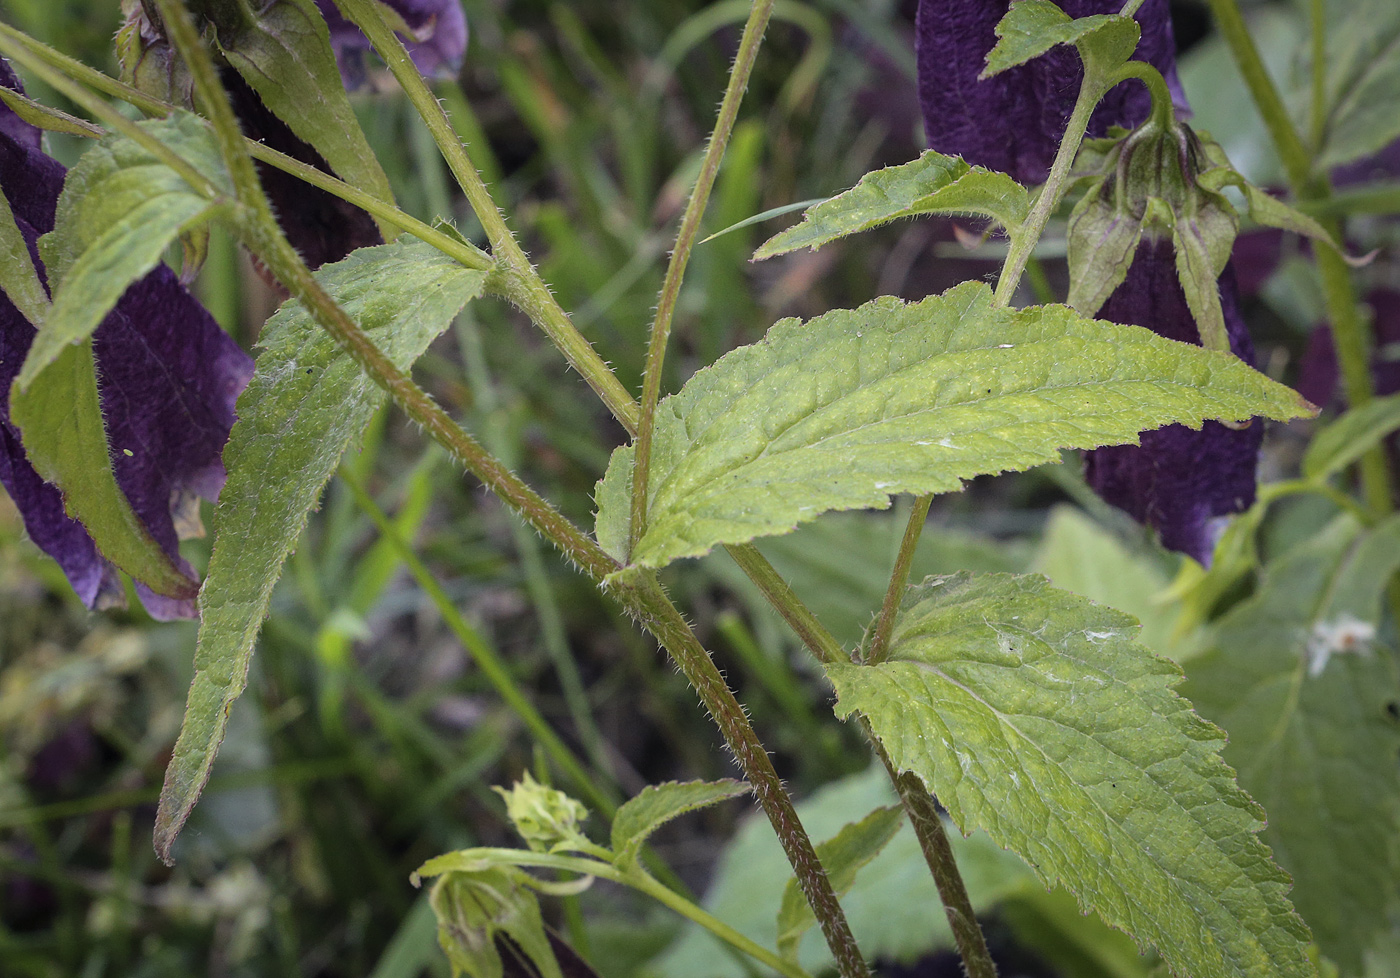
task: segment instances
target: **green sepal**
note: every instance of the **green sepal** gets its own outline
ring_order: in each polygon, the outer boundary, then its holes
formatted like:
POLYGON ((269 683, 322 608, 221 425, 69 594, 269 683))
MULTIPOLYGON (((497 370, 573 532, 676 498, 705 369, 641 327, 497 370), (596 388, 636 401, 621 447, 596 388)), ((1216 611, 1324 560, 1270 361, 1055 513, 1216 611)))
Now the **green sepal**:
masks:
POLYGON ((199 584, 185 575, 152 537, 116 481, 100 404, 91 338, 61 347, 48 367, 27 389, 15 382, 10 393, 10 419, 20 429, 26 456, 42 478, 60 488, 67 513, 82 523, 103 556, 159 594, 183 600, 194 597, 199 584))
POLYGON ((438 940, 451 965, 453 976, 465 975, 471 978, 503 978, 504 967, 496 941, 497 935, 506 936, 529 960, 539 978, 564 978, 550 942, 536 896, 527 884, 528 876, 523 871, 509 867, 484 867, 471 872, 459 871, 445 873, 431 888, 429 900, 438 921, 438 940))
MULTIPOLYGON (((854 884, 858 871, 875 859, 902 827, 904 813, 900 806, 879 807, 860 821, 847 824, 833 837, 814 847, 817 855, 837 896, 843 897, 854 884)), ((797 964, 801 938, 817 921, 795 875, 787 881, 777 919, 777 948, 783 958, 797 964)))
POLYGON ((1111 198, 1102 194, 1108 178, 1099 178, 1074 208, 1068 221, 1067 260, 1071 273, 1067 304, 1083 315, 1093 316, 1112 293, 1125 279, 1142 237, 1143 221, 1115 205, 1111 198))
POLYGON ((508 790, 497 786, 492 788, 505 800, 508 818, 531 850, 538 852, 557 852, 580 851, 580 843, 588 844, 579 823, 587 818, 588 812, 584 805, 564 792, 535 781, 528 771, 508 790))
POLYGON ((1051 0, 1017 0, 994 28, 999 40, 986 57, 986 67, 978 78, 985 80, 1042 55, 1059 44, 1075 45, 1087 68, 1094 73, 1107 73, 1130 59, 1140 40, 1140 27, 1133 18, 1114 14, 1103 14, 1073 19, 1051 0))
MULTIPOLYGON (((311 0, 276 0, 256 13, 256 20, 239 30, 214 32, 221 52, 273 114, 287 124, 294 134, 314 148, 343 180, 382 200, 393 202, 391 185, 368 143, 351 106, 334 55, 326 22, 311 0)), ((381 235, 392 242, 399 229, 376 218, 381 235)))
POLYGON ((1227 202, 1207 199, 1197 206, 1195 213, 1186 218, 1178 217, 1172 232, 1177 276, 1197 326, 1203 347, 1228 353, 1231 347, 1219 293, 1219 278, 1229 260, 1238 225, 1233 209, 1227 202))
POLYGON ((815 248, 843 237, 899 219, 927 214, 973 215, 991 218, 1010 230, 1022 224, 1029 210, 1029 193, 1005 173, 971 166, 958 157, 947 156, 930 150, 911 162, 866 173, 853 188, 807 209, 801 222, 773 237, 756 251, 753 260, 761 260, 805 247, 815 248))
POLYGON ((234 192, 211 131, 193 115, 178 111, 169 118, 138 123, 227 194, 227 199, 209 199, 136 143, 112 134, 89 150, 69 172, 57 205, 54 230, 40 239, 40 251, 53 293, 52 308, 35 338, 16 383, 26 389, 66 346, 88 339, 130 284, 156 268, 170 244, 180 235, 228 211, 234 192))
POLYGON ((5 294, 24 318, 37 327, 46 318, 50 304, 48 294, 41 281, 21 232, 5 195, 0 192, 0 291, 5 294))

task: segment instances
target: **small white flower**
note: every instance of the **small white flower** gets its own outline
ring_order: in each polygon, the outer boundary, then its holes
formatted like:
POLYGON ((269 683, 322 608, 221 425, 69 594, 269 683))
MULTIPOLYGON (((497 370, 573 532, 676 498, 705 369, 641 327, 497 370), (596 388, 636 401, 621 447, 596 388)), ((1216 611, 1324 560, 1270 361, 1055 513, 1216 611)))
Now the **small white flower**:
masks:
POLYGON ((1332 654, 1353 653, 1363 655, 1370 655, 1370 646, 1376 635, 1375 624, 1360 620, 1349 614, 1344 614, 1331 621, 1321 621, 1315 624, 1305 647, 1309 677, 1321 676, 1332 654))

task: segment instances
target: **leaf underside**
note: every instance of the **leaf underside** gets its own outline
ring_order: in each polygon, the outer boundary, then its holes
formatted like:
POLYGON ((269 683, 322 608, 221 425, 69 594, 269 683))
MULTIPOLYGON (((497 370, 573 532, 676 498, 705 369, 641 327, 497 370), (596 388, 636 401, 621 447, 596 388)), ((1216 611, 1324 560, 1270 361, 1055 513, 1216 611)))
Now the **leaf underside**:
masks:
MULTIPOLYGON (((893 494, 955 491, 976 475, 1021 470, 1058 459, 1060 450, 1136 442, 1139 432, 1175 422, 1198 428, 1203 419, 1290 418, 1312 413, 1299 396, 1230 356, 1162 338, 1145 329, 1085 319, 1064 306, 998 309, 982 283, 966 283, 911 305, 886 296, 854 310, 837 310, 807 322, 785 320, 775 325, 762 342, 735 350, 695 376, 658 406, 650 475, 647 529, 630 556, 633 564, 654 568, 728 544, 786 532, 826 511, 885 507, 893 494)), ((596 494, 598 541, 612 556, 626 561, 633 448, 616 450, 596 494)))
POLYGON ((1396 758, 1400 751, 1400 725, 1392 712, 1400 698, 1393 651, 1374 640, 1386 584, 1400 562, 1400 516, 1366 531, 1344 517, 1269 566, 1256 593, 1221 620, 1211 650, 1191 664, 1184 689, 1205 716, 1224 726, 1230 736, 1224 757, 1238 770, 1241 784, 1266 807, 1270 821, 1264 837, 1294 879, 1293 901, 1310 925, 1320 948, 1348 974, 1360 974, 1365 953, 1389 927, 1400 902, 1400 779, 1396 775, 1396 758))
MULTIPOLYGON (((254 378, 238 401, 238 418, 223 456, 228 475, 214 519, 218 532, 200 600, 201 623, 184 723, 163 785, 155 832, 156 852, 168 862, 173 843, 204 787, 226 727, 228 710, 244 687, 252 650, 282 565, 346 448, 359 436, 386 396, 311 318, 298 302, 286 303, 263 327, 254 378)), ((319 282, 400 369, 406 370, 484 285, 485 272, 467 269, 422 242, 408 241, 364 249, 315 273, 319 282)))
POLYGON ((981 827, 996 841, 1021 855, 1047 884, 1062 884, 1107 922, 1158 948, 1174 972, 1199 978, 1314 975, 1304 950, 1309 932, 1287 901, 1288 880, 1257 835, 1264 812, 1241 791, 1219 755, 1223 732, 1198 717, 1172 689, 1182 674, 1172 662, 1153 656, 1133 641, 1138 627, 1131 617, 1053 588, 1041 576, 962 575, 930 579, 910 590, 896 620, 888 659, 877 666, 836 664, 825 667, 838 693, 837 715, 865 714, 898 769, 919 775, 964 832, 981 827))

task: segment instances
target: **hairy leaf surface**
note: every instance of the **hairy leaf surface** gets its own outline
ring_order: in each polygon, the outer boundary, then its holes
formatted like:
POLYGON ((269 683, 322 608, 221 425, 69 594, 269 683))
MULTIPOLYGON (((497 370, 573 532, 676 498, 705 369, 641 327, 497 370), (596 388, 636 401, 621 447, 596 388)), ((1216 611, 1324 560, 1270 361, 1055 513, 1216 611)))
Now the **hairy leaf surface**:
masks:
POLYGON ((1127 60, 1137 45, 1141 30, 1133 19, 1115 14, 1102 14, 1073 19, 1051 0, 1021 0, 1010 5, 1007 13, 996 26, 997 43, 987 56, 985 69, 980 77, 986 79, 1038 57, 1059 44, 1073 44, 1079 47, 1085 60, 1096 59, 1104 67, 1127 60))
POLYGON ((733 779, 712 782, 696 781, 679 783, 673 782, 646 786, 639 794, 622 805, 615 815, 611 829, 611 845, 618 862, 633 860, 648 837, 666 822, 683 814, 747 793, 750 785, 733 779))
MULTIPOLYGON (((54 231, 40 239, 40 251, 53 292, 53 304, 33 343, 16 382, 24 388, 69 345, 88 339, 132 282, 151 271, 180 233, 208 221, 225 203, 207 197, 138 145, 120 136, 108 136, 90 149, 69 173, 57 206, 54 231)), ((139 125, 179 155, 232 199, 232 187, 210 130, 193 115, 177 111, 169 119, 144 121, 139 125)))
MULTIPOLYGON (((786 320, 774 325, 763 342, 734 350, 659 405, 649 485, 648 524, 630 562, 655 568, 716 546, 785 532, 832 509, 884 508, 892 494, 955 491, 972 476, 1026 468, 1057 459, 1059 450, 1135 442, 1140 431, 1175 422, 1198 427, 1203 419, 1290 418, 1310 413, 1302 398, 1227 355, 1164 339, 1142 328, 1089 320, 1062 306, 997 310, 985 284, 967 282, 941 295, 908 305, 890 297, 807 321, 786 320)), ((599 544, 625 561, 632 448, 616 450, 597 494, 599 544)))
POLYGON ((1314 974, 1305 953, 1308 931, 1287 902, 1287 879, 1257 836, 1265 813, 1244 794, 1219 756, 1224 734, 1192 712, 1189 703, 1172 691, 1181 670, 1135 643, 1137 623, 1127 615, 1051 588, 1041 576, 962 575, 929 579, 909 591, 897 617, 887 660, 875 666, 837 664, 825 667, 838 692, 837 714, 864 713, 899 769, 917 773, 964 831, 984 827, 993 840, 1018 852, 1047 883, 1061 883, 1107 922, 1158 948, 1174 971, 1200 978, 1314 974))
POLYGON ((1391 916, 1400 906, 1400 784, 1395 767, 1400 748, 1400 689, 1393 652, 1376 638, 1386 584, 1400 563, 1400 517, 1392 517, 1368 532, 1344 517, 1269 566, 1256 594, 1232 610, 1219 625, 1211 651, 1191 664, 1186 691, 1204 715, 1224 726, 1230 736, 1224 757, 1238 769, 1241 784, 1266 807, 1269 823, 1264 837, 1294 879, 1293 899, 1323 951, 1350 975, 1361 972, 1363 954, 1390 925, 1391 916))
POLYGON ((930 150, 911 162, 867 173, 852 189, 808 208, 801 222, 770 239, 753 256, 757 261, 805 247, 815 248, 840 238, 899 219, 926 214, 984 215, 1012 228, 1022 223, 1029 209, 1029 194, 1007 174, 969 165, 959 158, 948 156, 930 150))
MULTIPOLYGON (((166 775, 157 819, 156 850, 164 859, 205 784, 225 728, 229 706, 243 690, 253 647, 282 565, 347 446, 359 436, 387 395, 314 322, 299 302, 288 302, 264 325, 254 378, 238 401, 238 416, 223 457, 229 474, 214 518, 218 532, 200 600, 201 626, 183 727, 166 775)), ((486 273, 465 268, 426 244, 410 241, 361 250, 317 273, 318 282, 369 334, 399 369, 407 369, 471 298, 480 294, 486 273)))
MULTIPOLYGON (((898 805, 878 808, 859 821, 846 824, 835 836, 816 846, 816 852, 838 897, 845 895, 854 883, 858 872, 875 858, 898 832, 903 824, 904 812, 898 805)), ((802 936, 817 922, 795 876, 787 881, 777 919, 778 932, 777 947, 783 958, 796 962, 802 936)))

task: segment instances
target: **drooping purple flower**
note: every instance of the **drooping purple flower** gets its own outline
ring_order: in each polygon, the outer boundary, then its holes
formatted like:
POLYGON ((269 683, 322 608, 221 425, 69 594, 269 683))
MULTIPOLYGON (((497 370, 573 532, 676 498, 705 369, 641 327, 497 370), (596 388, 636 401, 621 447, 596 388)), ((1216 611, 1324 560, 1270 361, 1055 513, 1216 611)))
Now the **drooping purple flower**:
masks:
MULTIPOLYGON (((386 0, 388 6, 397 13, 415 34, 406 40, 406 48, 422 75, 435 78, 451 78, 461 69, 467 47, 468 31, 465 15, 458 0, 386 0)), ((371 48, 370 42, 355 26, 343 17, 333 0, 315 0, 330 29, 331 40, 346 87, 352 89, 363 85, 365 77, 364 56, 371 48)))
MULTIPOLYGON (((920 0, 915 24, 919 91, 929 145, 940 152, 961 156, 970 163, 1007 172, 1025 184, 1044 182, 1076 99, 1084 71, 1076 51, 1062 44, 1033 61, 980 81, 987 54, 996 43, 995 26, 1007 12, 1010 0, 920 0)), ((1162 71, 1174 93, 1181 94, 1175 68, 1175 48, 1167 0, 1146 0, 1136 15, 1142 34, 1135 56, 1162 71)), ((1114 125, 1133 128, 1147 118, 1151 99, 1141 82, 1123 82, 1107 94, 1091 118, 1088 135, 1101 137, 1114 125)), ((1118 12, 1120 0, 1055 0, 1071 18, 1118 12)))
MULTIPOLYGON (((1106 501, 1157 530, 1164 547, 1186 553, 1207 566, 1225 517, 1248 508, 1255 499, 1257 458, 1263 435, 1263 423, 1257 419, 1242 429, 1207 420, 1199 432, 1177 424, 1142 433, 1139 446, 1110 446, 1086 453, 1086 478, 1093 489, 1106 501)), ((1126 278, 1102 306, 1098 318, 1146 327, 1168 338, 1199 345, 1198 331, 1177 276, 1173 249, 1169 239, 1142 243, 1126 278)), ((1233 354, 1252 365, 1255 353, 1240 311, 1237 284, 1232 266, 1227 266, 1219 281, 1220 298, 1233 354)))
MULTIPOLYGON (((194 495, 214 500, 225 478, 220 455, 234 419, 233 405, 252 373, 252 360, 225 334, 165 265, 133 284, 95 332, 93 342, 101 400, 116 481, 153 538, 191 578, 194 570, 178 556, 180 530, 190 528, 190 504, 194 495)), ((9 418, 9 393, 36 331, 7 297, 0 293, 0 482, 18 507, 30 538, 58 563, 87 607, 111 607, 125 602, 117 570, 100 553, 82 525, 66 515, 60 491, 40 478, 26 457, 20 434, 9 418)), ((41 134, 0 103, 0 185, 42 278, 35 241, 52 227, 66 169, 41 151, 41 134)), ((161 597, 137 581, 137 591, 151 615, 160 619, 195 616, 194 602, 161 597)), ((0 60, 0 85, 23 91, 8 64, 0 60)))

